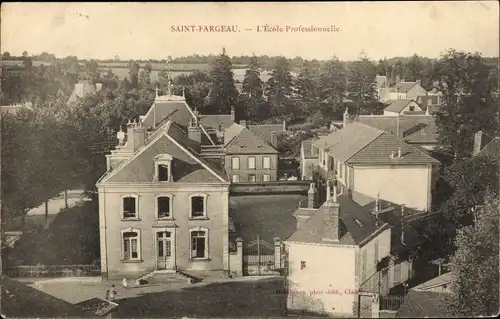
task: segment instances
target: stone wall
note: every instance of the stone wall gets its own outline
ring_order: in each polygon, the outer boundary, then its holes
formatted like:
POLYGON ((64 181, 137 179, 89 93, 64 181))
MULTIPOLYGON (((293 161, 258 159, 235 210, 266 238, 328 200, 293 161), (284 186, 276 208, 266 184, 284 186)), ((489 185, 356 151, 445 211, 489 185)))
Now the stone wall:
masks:
POLYGON ((310 185, 310 181, 271 181, 273 182, 257 183, 235 183, 231 184, 230 189, 230 193, 232 196, 242 194, 248 195, 249 194, 307 194, 310 185))

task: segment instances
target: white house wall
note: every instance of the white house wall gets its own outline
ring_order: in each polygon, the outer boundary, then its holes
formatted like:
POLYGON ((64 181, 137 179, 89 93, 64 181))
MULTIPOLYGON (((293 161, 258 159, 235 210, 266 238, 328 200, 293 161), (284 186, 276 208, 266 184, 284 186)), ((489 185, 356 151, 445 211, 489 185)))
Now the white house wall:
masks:
POLYGON ((409 207, 422 210, 430 209, 431 199, 431 166, 394 165, 392 166, 355 166, 353 179, 354 181, 353 190, 363 194, 374 198, 378 196, 382 199, 398 204, 403 204, 409 207))

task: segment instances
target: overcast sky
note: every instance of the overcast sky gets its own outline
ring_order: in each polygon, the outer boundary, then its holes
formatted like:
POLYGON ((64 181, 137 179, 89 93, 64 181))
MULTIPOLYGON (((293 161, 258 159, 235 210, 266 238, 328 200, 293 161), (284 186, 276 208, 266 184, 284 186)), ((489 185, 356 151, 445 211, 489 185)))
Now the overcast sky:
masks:
POLYGON ((436 58, 446 48, 469 51, 479 51, 485 56, 499 56, 499 5, 497 1, 428 2, 289 3, 72 3, 3 3, 1 9, 1 52, 8 51, 13 55, 20 55, 25 49, 30 55, 45 52, 52 53, 59 57, 74 55, 83 58, 108 59, 118 55, 122 59, 162 59, 171 56, 176 57, 196 54, 203 55, 220 53, 224 46, 229 56, 246 55, 283 55, 289 57, 300 56, 307 59, 327 59, 335 55, 342 60, 357 60, 362 49, 371 60, 386 57, 418 55, 436 58), (282 27, 298 25, 320 27, 336 26, 341 32, 313 33, 282 32, 278 33, 260 33, 256 31, 257 26, 265 24, 282 27), (170 27, 180 25, 224 25, 237 26, 239 33, 172 32, 170 27))

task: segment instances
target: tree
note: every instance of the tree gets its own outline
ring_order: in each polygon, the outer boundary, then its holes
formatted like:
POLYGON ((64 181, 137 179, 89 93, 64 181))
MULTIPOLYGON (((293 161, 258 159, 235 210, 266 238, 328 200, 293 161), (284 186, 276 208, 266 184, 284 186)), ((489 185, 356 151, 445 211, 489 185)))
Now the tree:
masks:
POLYGON ((23 58, 27 58, 28 56, 28 52, 27 51, 23 51, 22 56, 23 58))
POLYGON ((130 61, 128 65, 129 67, 128 78, 129 84, 130 82, 130 88, 128 89, 137 89, 138 87, 138 79, 140 66, 139 65, 136 61, 130 61))
POLYGON ((334 57, 326 62, 320 70, 319 81, 319 96, 322 102, 326 105, 329 110, 335 113, 343 112, 343 103, 347 89, 347 74, 344 66, 337 57, 334 57))
POLYGON ((224 48, 222 54, 217 57, 213 62, 211 66, 210 77, 211 81, 210 92, 207 101, 207 108, 210 113, 217 113, 228 114, 237 101, 238 92, 235 86, 234 78, 234 74, 232 71, 232 65, 230 59, 226 54, 225 50, 224 48))
POLYGON ((402 75, 402 76, 405 80, 406 81, 411 81, 422 80, 423 76, 424 69, 425 67, 423 61, 422 63, 422 58, 415 54, 414 54, 412 58, 408 61, 404 67, 404 71, 402 75))
POLYGON ((354 103, 360 114, 371 114, 373 105, 376 100, 376 92, 375 87, 376 67, 367 57, 363 56, 361 58, 353 63, 349 69, 348 76, 348 96, 354 103))
POLYGON ((376 68, 377 70, 377 75, 385 76, 389 76, 390 75, 389 71, 389 67, 390 67, 386 59, 384 58, 385 59, 380 59, 378 63, 376 68))
POLYGON ((490 77, 490 67, 483 62, 479 53, 468 53, 449 50, 443 54, 436 63, 433 78, 438 82, 438 89, 443 95, 444 103, 437 112, 436 122, 438 134, 438 149, 458 161, 463 158, 471 156, 474 134, 478 131, 490 132, 495 130, 498 126, 497 120, 498 112, 492 93, 499 80, 493 81, 490 77))
POLYGON ((151 80, 150 75, 151 75, 152 67, 150 62, 146 62, 146 63, 143 70, 141 70, 139 78, 139 83, 141 87, 146 87, 150 85, 151 84, 151 80))
POLYGON ((253 120, 256 120, 259 107, 264 102, 263 97, 263 83, 260 77, 260 67, 256 57, 252 56, 249 61, 249 67, 246 71, 242 86, 242 94, 240 94, 240 98, 238 100, 238 104, 240 109, 240 113, 246 113, 246 118, 253 120))
POLYGON ((498 196, 489 196, 484 207, 478 210, 477 222, 473 225, 460 229, 455 241, 457 249, 451 260, 451 270, 453 278, 452 287, 453 294, 448 311, 450 316, 469 317, 488 316, 497 315, 499 307, 499 257, 499 227, 500 209, 498 196))
POLYGON ((295 93, 301 102, 301 108, 305 114, 310 115, 314 114, 319 108, 319 92, 318 83, 319 81, 318 68, 314 68, 313 64, 309 61, 305 61, 296 79, 294 87, 295 87, 295 93))
POLYGON ((11 56, 9 52, 7 52, 7 51, 3 53, 2 56, 4 59, 10 58, 10 56, 11 56))
POLYGON ((291 113, 291 101, 293 90, 293 79, 291 73, 291 69, 287 59, 283 57, 279 57, 275 63, 273 69, 267 82, 265 91, 267 99, 270 104, 273 114, 282 117, 291 113))

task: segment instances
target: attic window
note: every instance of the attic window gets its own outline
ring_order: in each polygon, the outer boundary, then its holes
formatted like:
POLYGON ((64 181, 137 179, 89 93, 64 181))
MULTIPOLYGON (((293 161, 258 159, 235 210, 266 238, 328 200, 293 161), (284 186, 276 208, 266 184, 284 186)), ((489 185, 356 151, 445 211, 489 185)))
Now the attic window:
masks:
POLYGON ((363 224, 357 219, 354 219, 355 223, 361 228, 363 228, 363 224))
POLYGON ((173 181, 172 174, 171 166, 172 162, 173 159, 171 155, 167 154, 160 154, 154 157, 155 172, 154 181, 161 182, 169 182, 173 181))
POLYGON ((240 145, 240 148, 246 148, 246 146, 244 145, 240 145))
POLYGON ((421 131, 421 135, 426 135, 425 129, 422 129, 421 131))
POLYGON ((262 148, 262 145, 259 145, 256 147, 261 148, 262 148))

